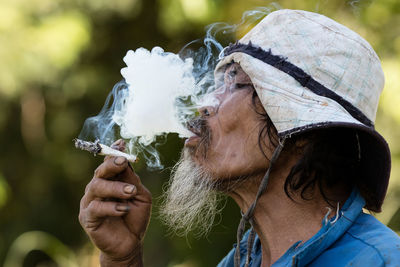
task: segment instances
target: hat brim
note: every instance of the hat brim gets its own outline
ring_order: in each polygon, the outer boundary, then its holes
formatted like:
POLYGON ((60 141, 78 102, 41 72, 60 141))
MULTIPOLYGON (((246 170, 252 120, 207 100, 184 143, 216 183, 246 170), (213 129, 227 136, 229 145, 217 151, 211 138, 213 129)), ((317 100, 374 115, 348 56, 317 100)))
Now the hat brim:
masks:
POLYGON ((293 129, 290 134, 284 133, 279 134, 280 137, 288 137, 301 134, 318 129, 339 128, 349 128, 357 130, 360 146, 360 164, 359 170, 363 188, 359 188, 363 195, 366 201, 365 208, 374 212, 381 212, 381 208, 387 192, 389 182, 391 167, 391 156, 389 146, 385 140, 377 131, 370 127, 365 126, 361 124, 357 124, 345 122, 326 122, 324 123, 313 124, 297 129, 293 129))

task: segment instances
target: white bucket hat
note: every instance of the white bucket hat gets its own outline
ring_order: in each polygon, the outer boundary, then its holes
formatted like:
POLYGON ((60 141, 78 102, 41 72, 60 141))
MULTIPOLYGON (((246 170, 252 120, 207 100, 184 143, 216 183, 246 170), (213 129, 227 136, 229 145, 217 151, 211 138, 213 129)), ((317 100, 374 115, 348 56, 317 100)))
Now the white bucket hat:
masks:
POLYGON ((367 192, 373 196, 374 200, 366 204, 366 208, 379 212, 387 189, 390 172, 390 152, 387 144, 381 135, 373 129, 380 95, 384 85, 384 77, 379 58, 369 44, 359 35, 342 25, 320 14, 296 10, 280 10, 271 13, 266 17, 238 42, 225 48, 222 53, 223 57, 215 69, 215 76, 217 81, 221 79, 227 63, 237 62, 250 78, 258 95, 280 138, 288 138, 293 135, 320 128, 335 127, 357 128, 360 144, 362 175, 367 192))

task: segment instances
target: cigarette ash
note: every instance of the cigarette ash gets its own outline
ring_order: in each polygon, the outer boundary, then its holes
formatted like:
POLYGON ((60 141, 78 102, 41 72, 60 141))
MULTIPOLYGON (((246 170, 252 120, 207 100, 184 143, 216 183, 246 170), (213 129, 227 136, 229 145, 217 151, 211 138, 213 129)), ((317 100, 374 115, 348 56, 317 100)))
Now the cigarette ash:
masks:
POLYGON ((100 141, 98 140, 94 141, 96 142, 85 141, 76 138, 76 139, 73 140, 76 148, 87 151, 92 153, 96 156, 97 154, 106 156, 123 157, 124 157, 129 161, 133 163, 137 161, 137 157, 120 151, 100 143, 100 141))
POLYGON ((98 139, 94 142, 84 141, 76 138, 72 141, 74 141, 75 147, 89 152, 94 154, 95 156, 100 153, 102 149, 99 143, 100 142, 98 139))
POLYGON ((248 11, 243 14, 242 21, 237 25, 229 25, 225 23, 216 23, 208 26, 206 35, 203 40, 197 40, 188 44, 177 54, 166 52, 160 47, 155 47, 150 51, 141 47, 134 51, 130 50, 123 59, 127 66, 120 71, 124 79, 116 84, 107 98, 104 106, 98 115, 87 119, 79 136, 83 140, 98 140, 105 145, 111 145, 116 139, 123 138, 127 143, 127 153, 135 156, 140 153, 149 169, 159 169, 163 168, 157 148, 161 141, 165 141, 167 133, 176 133, 182 138, 192 136, 191 132, 185 128, 189 121, 198 115, 198 106, 214 106, 220 103, 213 93, 215 86, 213 72, 224 46, 235 40, 238 28, 247 29, 273 10, 270 8, 257 8, 256 10, 248 11), (200 48, 192 48, 200 44, 200 48))

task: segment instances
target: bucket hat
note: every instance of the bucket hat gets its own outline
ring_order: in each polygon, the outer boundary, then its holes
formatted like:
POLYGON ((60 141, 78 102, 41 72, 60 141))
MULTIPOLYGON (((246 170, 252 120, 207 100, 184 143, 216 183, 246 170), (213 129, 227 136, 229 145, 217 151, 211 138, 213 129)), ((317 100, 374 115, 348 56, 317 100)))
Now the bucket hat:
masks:
POLYGON ((387 189, 390 174, 391 162, 389 147, 383 137, 373 128, 380 95, 384 85, 384 76, 379 58, 368 42, 356 33, 344 26, 322 15, 310 12, 297 10, 279 10, 269 14, 240 40, 224 49, 221 54, 221 58, 215 69, 215 76, 217 83, 222 79, 226 64, 233 62, 237 62, 250 78, 261 102, 277 131, 279 137, 283 139, 316 129, 336 127, 354 128, 357 132, 360 147, 360 170, 366 190, 373 200, 366 203, 365 208, 376 212, 380 211, 387 189))

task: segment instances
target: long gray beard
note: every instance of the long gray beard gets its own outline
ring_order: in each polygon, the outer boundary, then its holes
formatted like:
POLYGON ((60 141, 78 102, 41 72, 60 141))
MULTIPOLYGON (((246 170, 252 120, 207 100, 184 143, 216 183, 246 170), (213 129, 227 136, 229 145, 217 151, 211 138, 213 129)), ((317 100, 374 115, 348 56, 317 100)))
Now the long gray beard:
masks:
POLYGON ((184 236, 193 231, 198 236, 207 235, 211 229, 216 215, 220 212, 218 201, 221 194, 215 190, 216 186, 211 176, 193 161, 189 155, 188 151, 184 151, 180 160, 173 169, 167 189, 163 195, 164 200, 161 206, 160 213, 164 222, 175 234, 184 236))

